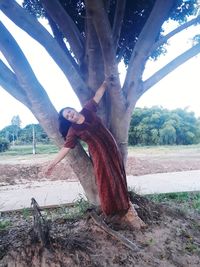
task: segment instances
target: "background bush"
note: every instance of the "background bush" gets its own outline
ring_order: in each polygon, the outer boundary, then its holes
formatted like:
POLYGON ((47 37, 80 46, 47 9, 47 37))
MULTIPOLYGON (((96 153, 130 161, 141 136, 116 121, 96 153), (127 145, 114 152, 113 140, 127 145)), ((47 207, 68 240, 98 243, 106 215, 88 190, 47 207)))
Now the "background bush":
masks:
POLYGON ((184 145, 195 144, 200 143, 200 119, 195 117, 195 114, 192 112, 188 112, 187 109, 182 109, 168 110, 161 107, 154 107, 150 108, 135 108, 132 116, 131 121, 129 132, 129 145, 184 145))
POLYGON ((0 138, 0 152, 3 152, 9 149, 9 145, 10 145, 9 141, 5 140, 7 139, 0 138))

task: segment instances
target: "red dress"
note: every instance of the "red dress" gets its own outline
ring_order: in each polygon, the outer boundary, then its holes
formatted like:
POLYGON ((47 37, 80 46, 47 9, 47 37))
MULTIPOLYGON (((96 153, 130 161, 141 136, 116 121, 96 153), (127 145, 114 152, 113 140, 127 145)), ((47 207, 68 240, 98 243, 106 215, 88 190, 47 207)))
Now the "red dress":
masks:
POLYGON ((129 201, 125 171, 122 159, 116 142, 112 135, 106 127, 102 123, 100 118, 96 115, 97 107, 97 103, 92 99, 87 102, 80 113, 85 117, 85 121, 81 124, 77 124, 73 123, 72 124, 68 132, 64 146, 69 148, 73 148, 76 146, 78 139, 82 140, 87 143, 90 155, 92 159, 101 205, 103 212, 107 215, 113 215, 117 213, 127 211, 129 207, 129 201))

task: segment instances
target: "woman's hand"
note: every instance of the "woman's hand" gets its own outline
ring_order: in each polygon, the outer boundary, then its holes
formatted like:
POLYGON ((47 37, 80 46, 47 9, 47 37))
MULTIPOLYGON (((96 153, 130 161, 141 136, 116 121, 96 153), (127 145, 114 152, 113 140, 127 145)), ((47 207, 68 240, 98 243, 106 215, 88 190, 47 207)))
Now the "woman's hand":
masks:
POLYGON ((55 169, 55 164, 52 162, 47 168, 44 173, 45 175, 50 176, 52 174, 54 167, 55 169))
POLYGON ((55 166, 66 156, 70 149, 70 148, 63 147, 58 153, 54 160, 53 161, 47 168, 48 169, 44 172, 48 177, 51 174, 55 166))

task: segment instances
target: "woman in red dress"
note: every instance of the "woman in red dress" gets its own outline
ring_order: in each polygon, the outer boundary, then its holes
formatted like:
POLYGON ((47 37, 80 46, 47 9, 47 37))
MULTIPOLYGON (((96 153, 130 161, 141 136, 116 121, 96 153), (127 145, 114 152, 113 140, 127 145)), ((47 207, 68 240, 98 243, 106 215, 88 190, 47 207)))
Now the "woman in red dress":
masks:
POLYGON ((140 228, 144 226, 144 224, 138 216, 131 204, 129 199, 125 172, 122 157, 115 140, 110 132, 103 124, 100 119, 96 114, 98 104, 102 97, 106 88, 106 82, 104 82, 97 91, 94 97, 84 105, 83 109, 79 113, 75 110, 71 108, 65 108, 60 111, 59 121, 60 123, 60 131, 65 140, 65 144, 51 164, 48 166, 47 174, 50 174, 54 167, 59 162, 65 157, 69 150, 74 148, 79 140, 86 142, 88 146, 89 153, 92 159, 96 180, 101 206, 103 213, 107 216, 112 217, 117 215, 120 220, 127 222, 136 228, 140 228))

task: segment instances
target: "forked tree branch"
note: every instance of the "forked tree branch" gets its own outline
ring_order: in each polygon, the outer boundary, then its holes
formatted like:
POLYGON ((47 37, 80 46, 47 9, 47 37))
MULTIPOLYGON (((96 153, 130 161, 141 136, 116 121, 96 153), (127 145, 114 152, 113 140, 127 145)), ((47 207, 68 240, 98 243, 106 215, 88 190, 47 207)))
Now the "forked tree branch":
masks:
POLYGON ((38 81, 31 67, 24 54, 13 37, 12 36, 8 31, 4 25, 0 22, 0 49, 7 60, 9 64, 13 70, 16 76, 19 83, 29 100, 34 99, 40 99, 44 98, 49 99, 47 94, 38 81))
POLYGON ((33 85, 38 86, 39 84, 35 75, 24 54, 12 36, 8 31, 4 25, 0 22, 0 49, 6 59, 13 70, 16 76, 20 86, 21 86, 29 99, 32 97, 34 98, 37 97, 42 97, 45 91, 43 90, 39 90, 41 86, 40 85, 36 91, 32 90, 27 90, 26 84, 31 81, 29 77, 31 77, 33 84, 33 85))
POLYGON ((162 79, 171 72, 187 61, 191 58, 195 56, 199 53, 200 53, 200 44, 198 44, 194 46, 186 51, 170 62, 158 71, 145 81, 143 83, 142 89, 140 95, 141 95, 145 92, 162 79))
POLYGON ((41 44, 47 51, 62 70, 68 79, 76 94, 81 102, 81 103, 85 103, 85 102, 90 94, 90 92, 87 87, 85 83, 81 78, 79 74, 73 66, 62 49, 60 47, 54 38, 50 34, 37 20, 37 19, 32 16, 25 10, 13 0, 9 0, 5 1, 0 0, 0 7, 3 12, 18 26, 26 32, 33 38, 41 44))
POLYGON ((151 50, 154 43, 160 31, 162 25, 165 19, 170 11, 172 7, 176 0, 167 0, 169 1, 161 0, 156 0, 155 4, 149 17, 139 36, 131 57, 124 85, 130 104, 132 104, 136 97, 136 93, 135 89, 141 81, 141 77, 144 69, 145 63, 151 50))
POLYGON ((197 17, 181 25, 158 40, 153 46, 149 54, 150 56, 151 54, 151 53, 157 49, 157 48, 165 43, 172 37, 178 33, 179 33, 187 28, 196 24, 200 22, 200 16, 197 17))
POLYGON ((18 82, 20 86, 23 90, 31 105, 28 106, 38 120, 40 122, 44 129, 49 135, 57 144, 61 144, 61 137, 58 136, 58 123, 57 121, 58 115, 47 94, 44 89, 35 76, 27 60, 22 51, 12 36, 0 21, 0 49, 2 53, 8 62, 15 74, 18 82), (54 129, 49 127, 49 124, 54 125, 54 129))

